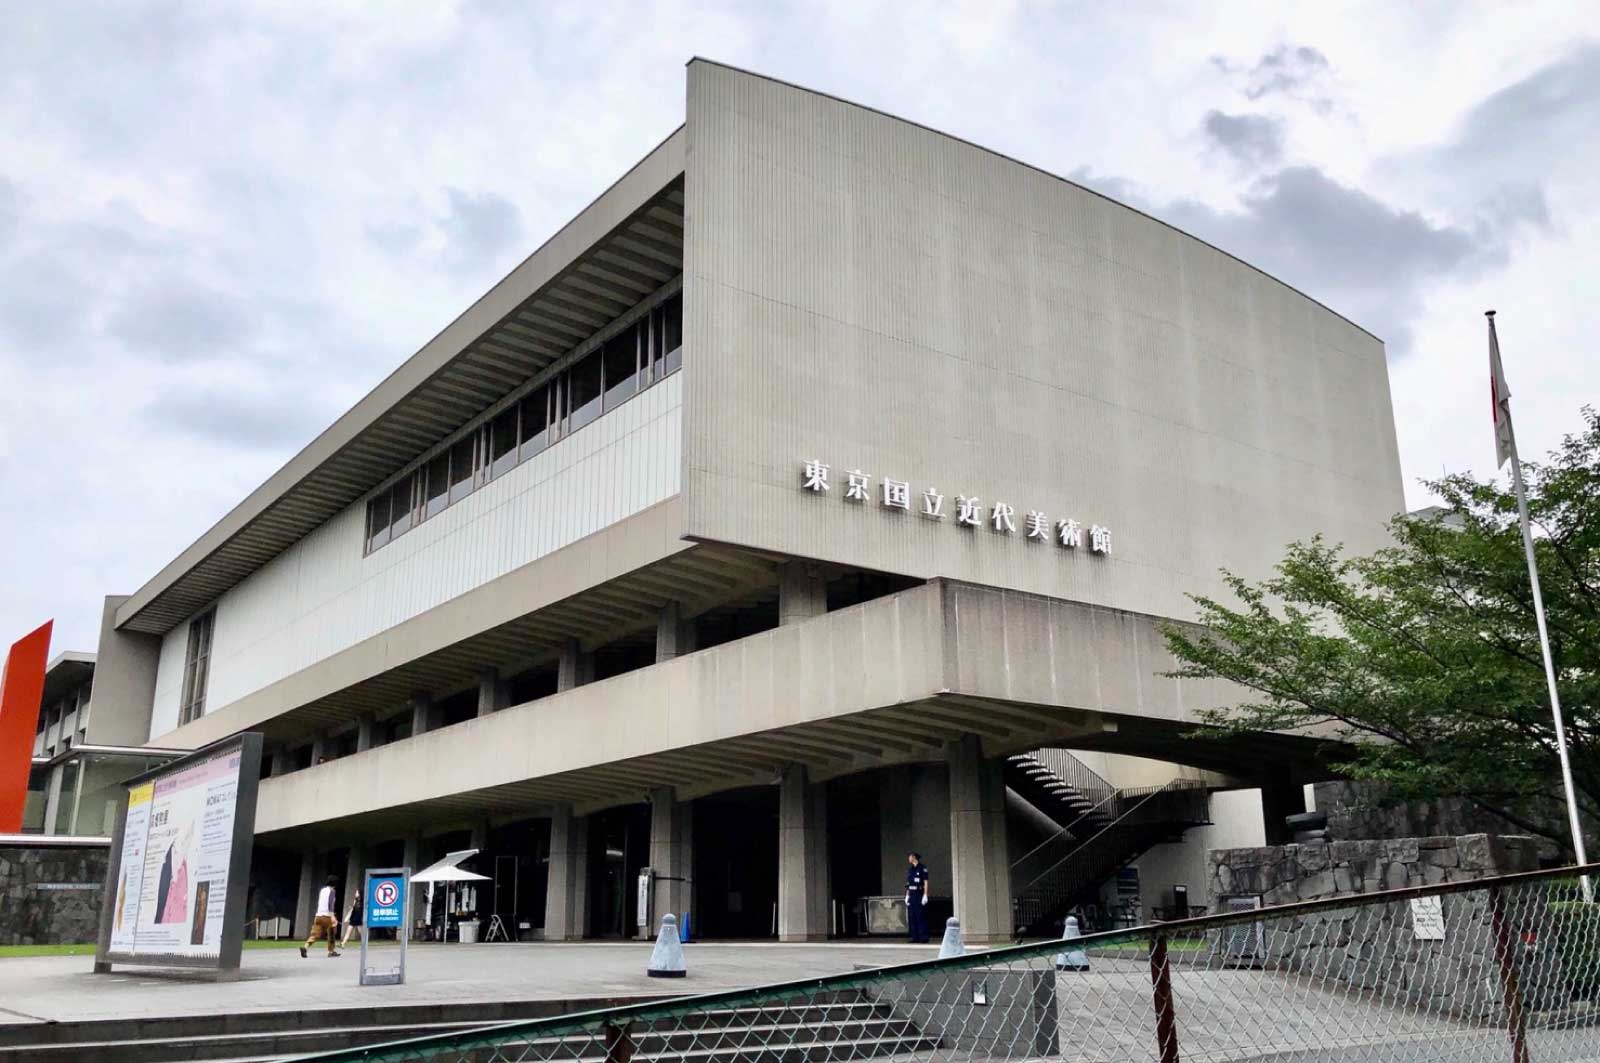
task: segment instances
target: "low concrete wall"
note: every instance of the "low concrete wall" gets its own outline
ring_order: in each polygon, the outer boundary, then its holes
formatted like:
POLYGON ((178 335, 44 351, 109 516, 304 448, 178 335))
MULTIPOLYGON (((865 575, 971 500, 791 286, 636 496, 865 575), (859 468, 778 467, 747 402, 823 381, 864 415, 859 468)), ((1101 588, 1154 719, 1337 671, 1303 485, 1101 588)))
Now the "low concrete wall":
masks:
MULTIPOLYGON (((1445 940, 1419 939, 1412 905, 1406 901, 1343 908, 1262 923, 1260 950, 1240 963, 1341 983, 1354 990, 1377 992, 1388 1002, 1473 1020, 1490 1020, 1503 1014, 1492 922, 1486 892, 1451 894, 1440 898, 1445 940)), ((1530 837, 1475 834, 1466 836, 1307 843, 1255 848, 1214 850, 1210 853, 1212 910, 1221 912, 1228 898, 1260 896, 1264 906, 1354 896, 1382 891, 1485 878, 1538 868, 1537 843, 1530 837)), ((1565 998, 1554 963, 1523 973, 1525 994, 1532 1007, 1558 1006, 1565 998)), ((1520 940, 1521 931, 1540 929, 1549 917, 1542 900, 1529 904, 1531 893, 1508 897, 1507 914, 1512 940, 1520 940)))
POLYGON ((94 943, 97 939, 100 908, 109 852, 109 840, 71 839, 56 841, 0 839, 0 945, 41 945, 94 943))

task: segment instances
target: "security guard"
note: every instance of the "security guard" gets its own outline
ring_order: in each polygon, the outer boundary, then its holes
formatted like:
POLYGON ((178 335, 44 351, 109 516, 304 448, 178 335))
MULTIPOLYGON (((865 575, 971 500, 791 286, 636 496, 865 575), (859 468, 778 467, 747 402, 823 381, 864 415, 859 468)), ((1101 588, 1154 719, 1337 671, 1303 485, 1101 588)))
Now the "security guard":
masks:
POLYGON ((929 873, 918 852, 912 852, 907 855, 909 864, 906 881, 907 888, 906 901, 910 939, 910 943, 929 943, 929 937, 925 911, 929 893, 929 873))

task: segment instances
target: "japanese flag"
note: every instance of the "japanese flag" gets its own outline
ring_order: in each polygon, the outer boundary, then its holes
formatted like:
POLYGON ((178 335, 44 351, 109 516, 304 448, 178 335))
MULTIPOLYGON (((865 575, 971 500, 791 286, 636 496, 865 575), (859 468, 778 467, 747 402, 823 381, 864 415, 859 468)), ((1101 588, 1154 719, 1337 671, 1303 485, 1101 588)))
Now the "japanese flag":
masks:
POLYGON ((1504 376, 1493 315, 1490 311, 1489 325, 1490 384, 1498 464, 1501 468, 1512 456, 1514 447, 1509 404, 1510 392, 1504 376))

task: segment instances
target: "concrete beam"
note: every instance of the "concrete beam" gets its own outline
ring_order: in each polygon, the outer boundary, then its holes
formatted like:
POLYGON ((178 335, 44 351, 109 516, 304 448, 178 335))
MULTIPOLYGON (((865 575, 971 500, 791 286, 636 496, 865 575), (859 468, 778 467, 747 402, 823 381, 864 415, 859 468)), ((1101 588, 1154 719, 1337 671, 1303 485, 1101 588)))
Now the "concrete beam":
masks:
POLYGON ((783 769, 780 783, 779 812, 778 932, 780 941, 793 942, 825 941, 829 937, 831 896, 828 851, 826 784, 809 782, 805 765, 791 764, 783 769))
POLYGON ((587 928, 588 860, 588 818, 574 815, 570 806, 563 806, 552 815, 544 936, 546 941, 575 941, 584 938, 587 928))
MULTIPOLYGON (((980 738, 969 733, 947 747, 950 781, 951 870, 955 911, 969 944, 990 945, 1010 943, 1013 933, 1012 900, 1004 799, 1005 791, 1001 760, 984 758, 980 738)), ((940 928, 930 927, 935 935, 940 928)))

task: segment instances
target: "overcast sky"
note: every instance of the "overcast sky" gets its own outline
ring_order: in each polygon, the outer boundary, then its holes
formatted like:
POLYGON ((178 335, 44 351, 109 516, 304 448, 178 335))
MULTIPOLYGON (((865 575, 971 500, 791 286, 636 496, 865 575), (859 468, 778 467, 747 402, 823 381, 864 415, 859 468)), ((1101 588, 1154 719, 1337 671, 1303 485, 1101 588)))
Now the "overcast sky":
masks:
POLYGON ((102 595, 134 590, 682 121, 685 61, 699 54, 879 107, 1083 182, 1170 220, 1292 283, 1386 339, 1409 503, 1428 501, 1416 478, 1492 466, 1482 310, 1497 307, 1522 452, 1538 456, 1577 424, 1580 404, 1600 402, 1600 359, 1593 337, 1600 304, 1600 50, 1586 5, 1441 3, 1284 5, 963 3, 912 18, 861 0, 796 4, 322 3, 20 4, 9 7, 0 41, 0 643, 57 617, 54 650, 95 647, 102 595))

